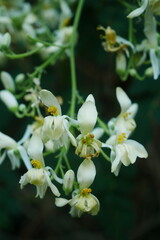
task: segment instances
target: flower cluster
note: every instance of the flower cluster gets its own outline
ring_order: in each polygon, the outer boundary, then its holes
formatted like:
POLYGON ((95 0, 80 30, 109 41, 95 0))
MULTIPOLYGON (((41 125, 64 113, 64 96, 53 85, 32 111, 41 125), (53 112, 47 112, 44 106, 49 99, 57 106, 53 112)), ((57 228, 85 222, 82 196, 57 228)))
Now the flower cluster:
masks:
MULTIPOLYGON (((57 98, 49 91, 44 89, 40 90, 37 96, 32 99, 32 104, 33 112, 37 114, 32 123, 28 126, 24 135, 21 140, 17 142, 5 134, 0 133, 0 149, 4 149, 0 157, 0 162, 2 163, 7 153, 13 169, 20 167, 21 160, 23 160, 27 170, 21 178, 20 181, 21 190, 27 183, 36 186, 36 197, 44 198, 48 186, 56 197, 55 202, 56 206, 61 207, 67 204, 71 206, 70 214, 74 217, 80 217, 85 212, 95 216, 100 208, 100 204, 97 198, 93 195, 90 187, 94 180, 96 175, 96 168, 93 159, 99 156, 103 148, 110 148, 111 172, 118 175, 122 163, 126 166, 136 161, 137 157, 143 158, 147 158, 147 153, 143 146, 134 140, 128 139, 136 126, 134 118, 138 108, 136 103, 132 104, 125 92, 119 86, 116 91, 118 101, 121 107, 121 111, 118 117, 111 119, 106 126, 108 126, 109 137, 106 141, 102 142, 98 139, 104 134, 104 129, 100 127, 95 128, 97 121, 98 114, 94 97, 90 94, 79 109, 77 114, 77 118, 73 119, 68 115, 63 115, 62 110, 57 98), (71 167, 71 161, 67 158, 67 154, 70 148, 70 144, 74 148, 75 154, 83 159, 79 166, 77 172, 77 179, 75 179, 75 174, 71 167), (56 152, 60 152, 56 167, 46 166, 44 158, 45 154, 53 154, 56 152), (60 197, 61 192, 56 184, 62 185, 63 192, 67 195, 72 192, 70 200, 60 197), (47 117, 42 114, 43 108, 47 114, 47 117), (64 161, 66 163, 65 172, 64 169, 64 161), (78 130, 79 134, 75 134, 78 130)), ((20 107, 14 95, 7 101, 6 100, 11 92, 8 90, 2 90, 0 93, 1 99, 12 112, 16 101, 16 108, 20 107)), ((11 81, 11 77, 7 73, 3 72, 2 76, 3 82, 5 78, 11 81)), ((26 97, 29 95, 26 92, 26 97)))

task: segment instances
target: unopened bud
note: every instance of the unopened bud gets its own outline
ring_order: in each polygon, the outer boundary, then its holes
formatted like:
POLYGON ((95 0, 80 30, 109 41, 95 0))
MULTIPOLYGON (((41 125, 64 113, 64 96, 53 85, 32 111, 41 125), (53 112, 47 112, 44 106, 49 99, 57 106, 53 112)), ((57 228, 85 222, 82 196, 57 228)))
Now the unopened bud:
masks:
POLYGON ((26 76, 22 73, 21 73, 17 75, 15 79, 16 83, 22 83, 24 81, 25 77, 26 76))
POLYGON ((2 37, 1 35, 0 42, 0 48, 8 48, 11 42, 11 37, 9 33, 5 33, 2 37))
POLYGON ((65 173, 64 178, 63 185, 63 189, 66 195, 67 195, 71 192, 73 188, 74 178, 75 174, 74 174, 73 170, 69 170, 65 173))
POLYGON ((132 77, 136 77, 137 75, 137 71, 135 69, 131 69, 130 68, 129 73, 132 77))
POLYGON ((116 70, 119 75, 123 75, 125 73, 126 69, 126 59, 125 55, 121 52, 118 52, 116 58, 116 70))
POLYGON ((12 77, 8 72, 2 71, 1 74, 1 80, 5 89, 9 91, 14 92, 15 90, 15 86, 14 81, 12 77))
POLYGON ((153 76, 153 69, 154 68, 150 67, 146 69, 145 72, 145 76, 149 77, 152 76, 153 76))
POLYGON ((0 91, 0 99, 3 103, 4 101, 4 103, 10 111, 15 112, 16 112, 18 107, 18 103, 15 97, 12 93, 7 90, 4 90, 0 91))

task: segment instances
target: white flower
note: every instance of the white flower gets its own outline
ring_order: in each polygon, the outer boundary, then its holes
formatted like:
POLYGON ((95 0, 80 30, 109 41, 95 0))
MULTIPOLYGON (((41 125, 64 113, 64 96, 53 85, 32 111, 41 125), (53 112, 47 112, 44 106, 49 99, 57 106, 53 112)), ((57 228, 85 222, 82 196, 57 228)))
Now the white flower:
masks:
POLYGON ((0 152, 3 148, 4 149, 3 153, 0 157, 0 164, 3 162, 7 153, 7 155, 11 162, 12 170, 13 170, 20 167, 20 158, 22 159, 25 165, 28 170, 31 168, 31 165, 27 154, 25 149, 21 144, 25 139, 28 135, 29 131, 29 128, 27 128, 26 132, 22 139, 18 142, 17 142, 13 139, 10 137, 6 135, 1 132, 0 133, 0 152))
POLYGON ((75 147, 76 145, 76 141, 74 137, 69 130, 70 125, 67 119, 68 118, 69 120, 69 117, 64 115, 62 115, 60 104, 59 105, 58 101, 54 95, 49 91, 45 90, 41 90, 40 93, 40 97, 43 104, 47 107, 48 113, 49 113, 53 116, 48 116, 44 118, 44 123, 42 129, 43 138, 45 142, 45 143, 50 140, 58 141, 57 142, 57 146, 63 146, 67 147, 68 145, 68 137, 70 138, 71 142, 75 147))
POLYGON ((116 135, 111 136, 106 142, 111 149, 111 152, 110 157, 112 166, 111 167, 111 172, 112 172, 117 176, 119 172, 122 163, 125 166, 129 166, 127 165, 132 164, 136 161, 137 157, 142 158, 147 158, 148 156, 148 154, 143 145, 133 140, 127 139, 126 133, 122 132, 123 133, 119 133, 116 137, 116 135))
POLYGON ((119 87, 117 87, 116 90, 116 96, 118 101, 120 105, 121 111, 117 118, 113 118, 109 121, 108 125, 109 129, 111 135, 117 134, 119 132, 123 132, 127 133, 127 137, 132 133, 136 126, 135 119, 134 121, 134 116, 136 115, 138 108, 138 104, 134 103, 133 104, 125 92, 119 87))
POLYGON ((96 123, 97 119, 97 114, 98 116, 97 110, 95 105, 95 101, 93 95, 90 94, 85 101, 81 107, 78 112, 77 118, 81 134, 77 137, 78 146, 77 146, 76 150, 76 154, 80 155, 82 157, 89 157, 95 156, 99 154, 102 143, 97 139, 95 139, 95 137, 93 133, 92 132, 96 123))
MULTIPOLYGON (((47 189, 49 186, 52 192, 55 196, 60 196, 60 194, 57 188, 51 181, 50 177, 52 176, 55 178, 56 175, 55 174, 53 170, 49 167, 45 167, 45 165, 43 157, 43 145, 42 141, 38 135, 36 134, 35 134, 31 137, 28 148, 28 153, 32 160, 31 162, 34 168, 32 168, 25 173, 20 179, 21 189, 27 184, 29 183, 35 185, 37 189, 37 195, 35 196, 40 196, 38 197, 43 198, 47 189)), ((57 177, 56 180, 58 179, 57 177)))
POLYGON ((55 204, 59 207, 66 206, 64 205, 69 204, 71 207, 70 213, 72 217, 79 217, 85 212, 92 215, 96 215, 100 209, 100 205, 98 200, 92 193, 91 195, 91 190, 90 186, 93 182, 96 174, 96 170, 94 164, 91 160, 85 159, 81 164, 78 169, 77 175, 77 179, 79 184, 79 188, 74 191, 72 195, 72 199, 68 200, 63 198, 56 198, 55 204))

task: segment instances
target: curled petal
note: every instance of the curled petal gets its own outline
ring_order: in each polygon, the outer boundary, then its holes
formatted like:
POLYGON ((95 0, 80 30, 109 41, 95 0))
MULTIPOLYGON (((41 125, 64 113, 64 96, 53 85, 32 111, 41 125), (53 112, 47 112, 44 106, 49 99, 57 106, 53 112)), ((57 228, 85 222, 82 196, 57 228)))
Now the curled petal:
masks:
POLYGON ((58 116, 59 115, 63 114, 61 112, 61 108, 59 103, 57 99, 50 91, 44 89, 40 91, 40 97, 43 104, 48 107, 55 106, 58 110, 58 114, 59 112, 58 116))
POLYGON ((156 57, 155 49, 151 49, 149 53, 150 54, 150 58, 153 70, 153 74, 155 81, 157 79, 160 73, 159 61, 157 55, 156 57))
POLYGON ((131 140, 127 140, 124 145, 125 145, 126 149, 128 153, 128 157, 129 157, 131 163, 133 164, 136 160, 137 157, 143 158, 147 158, 148 156, 148 154, 146 150, 143 146, 143 145, 137 142, 138 141, 131 140))
POLYGON ((122 113, 123 112, 124 112, 130 107, 131 103, 131 101, 127 95, 122 89, 123 88, 117 87, 116 89, 116 93, 117 99, 120 105, 122 113))
POLYGON ((140 15, 144 12, 147 7, 148 3, 149 0, 142 0, 142 4, 141 7, 138 8, 133 11, 126 17, 131 18, 132 18, 136 17, 140 15))
POLYGON ((5 148, 16 148, 17 146, 17 144, 15 140, 10 137, 6 135, 1 132, 0 133, 0 149, 5 148))
POLYGON ((92 160, 86 159, 80 164, 80 165, 78 169, 77 176, 78 181, 80 188, 80 189, 87 188, 93 183, 96 173, 96 169, 94 164, 92 160))
POLYGON ((55 196, 59 197, 60 195, 59 190, 57 188, 51 181, 47 171, 44 171, 45 176, 46 178, 46 182, 47 180, 48 185, 55 196))

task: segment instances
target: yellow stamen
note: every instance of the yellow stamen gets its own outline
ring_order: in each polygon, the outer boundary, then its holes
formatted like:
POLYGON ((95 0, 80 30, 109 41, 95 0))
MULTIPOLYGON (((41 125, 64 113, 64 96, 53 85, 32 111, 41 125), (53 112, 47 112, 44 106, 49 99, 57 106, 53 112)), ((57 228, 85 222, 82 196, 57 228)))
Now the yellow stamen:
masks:
POLYGON ((33 167, 38 169, 42 168, 42 163, 38 160, 32 160, 31 163, 33 167))
POLYGON ((52 106, 47 109, 47 110, 51 115, 58 116, 58 109, 54 106, 52 106))
POLYGON ((126 119, 127 119, 130 114, 131 116, 131 112, 125 112, 127 113, 123 113, 123 118, 126 119))
POLYGON ((105 30, 106 36, 106 38, 109 43, 114 45, 116 42, 116 33, 111 27, 107 27, 106 32, 105 30))
POLYGON ((84 195, 88 194, 92 192, 92 189, 90 188, 86 188, 82 190, 81 189, 81 194, 84 195))
POLYGON ((90 138, 94 138, 94 134, 91 134, 91 133, 87 136, 90 138))
POLYGON ((43 125, 43 121, 44 122, 42 117, 36 116, 33 118, 39 123, 37 124, 43 125))
POLYGON ((117 139, 118 143, 120 143, 126 140, 127 139, 126 134, 127 133, 123 133, 119 135, 118 135, 117 139))

